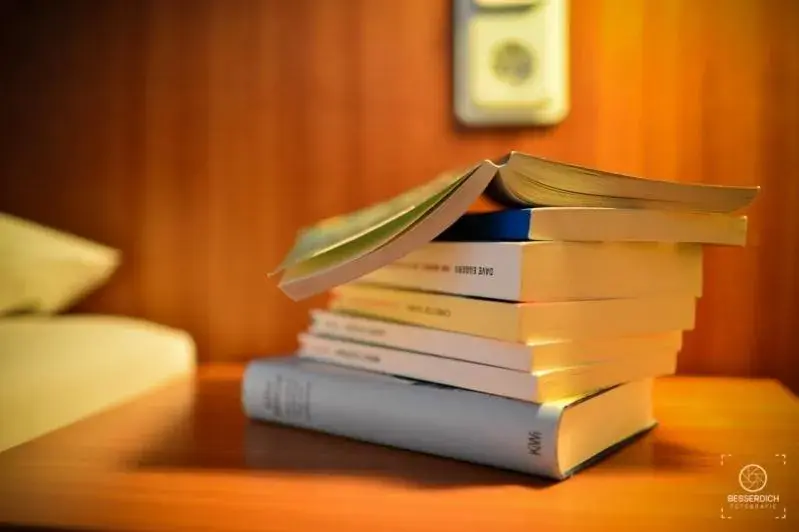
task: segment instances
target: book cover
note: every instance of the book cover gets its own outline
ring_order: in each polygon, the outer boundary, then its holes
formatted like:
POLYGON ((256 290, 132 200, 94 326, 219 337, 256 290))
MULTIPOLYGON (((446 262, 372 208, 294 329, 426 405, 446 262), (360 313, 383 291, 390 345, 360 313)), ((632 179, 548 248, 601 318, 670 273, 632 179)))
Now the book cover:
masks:
POLYGON ((251 419, 307 429, 373 443, 556 479, 564 479, 636 435, 653 427, 651 380, 635 381, 587 396, 542 405, 326 364, 291 356, 263 358, 250 363, 244 374, 241 399, 245 415, 251 419))

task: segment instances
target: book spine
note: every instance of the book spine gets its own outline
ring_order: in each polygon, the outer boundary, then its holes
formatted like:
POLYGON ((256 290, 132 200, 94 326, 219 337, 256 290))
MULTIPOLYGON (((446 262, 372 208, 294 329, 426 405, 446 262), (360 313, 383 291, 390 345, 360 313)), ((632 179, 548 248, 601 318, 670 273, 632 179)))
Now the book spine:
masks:
POLYGON ((513 209, 501 211, 482 213, 472 213, 462 216, 445 231, 435 239, 439 241, 525 241, 529 240, 531 217, 531 209, 513 209))
MULTIPOLYGON (((326 338, 301 333, 299 337, 300 345, 299 356, 346 366, 432 382, 525 401, 541 402, 536 384, 536 377, 531 374, 427 354, 417 353, 326 338)), ((550 400, 562 399, 569 396, 558 397, 552 396, 550 400)))
POLYGON ((329 305, 330 309, 450 331, 510 341, 519 341, 521 313, 515 304, 509 303, 383 288, 352 284, 333 288, 329 305))
POLYGON ((388 265, 364 276, 361 280, 365 282, 408 288, 495 299, 515 301, 521 300, 522 258, 522 249, 518 244, 506 243, 457 243, 440 242, 427 245, 388 265))
POLYGON ((312 314, 312 322, 308 330, 312 334, 350 340, 361 343, 382 345, 394 348, 452 358, 520 371, 529 372, 535 370, 534 357, 535 348, 522 344, 502 341, 446 331, 400 324, 375 319, 361 318, 344 314, 315 310, 312 314))
POLYGON ((530 403, 343 368, 325 368, 323 364, 306 361, 306 365, 288 364, 266 359, 249 363, 243 379, 242 401, 245 414, 250 418, 318 431, 378 444, 558 479, 563 478, 557 465, 556 433, 561 410, 552 406, 530 403))

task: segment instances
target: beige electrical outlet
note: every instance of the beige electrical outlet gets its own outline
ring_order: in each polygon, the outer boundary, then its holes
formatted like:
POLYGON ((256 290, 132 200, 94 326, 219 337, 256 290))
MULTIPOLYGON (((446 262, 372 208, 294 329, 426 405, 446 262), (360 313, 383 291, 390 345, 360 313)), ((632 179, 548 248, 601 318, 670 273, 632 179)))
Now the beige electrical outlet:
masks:
POLYGON ((568 69, 568 0, 455 0, 453 5, 454 51, 454 95, 455 113, 459 121, 467 125, 550 125, 560 122, 569 112, 568 69))

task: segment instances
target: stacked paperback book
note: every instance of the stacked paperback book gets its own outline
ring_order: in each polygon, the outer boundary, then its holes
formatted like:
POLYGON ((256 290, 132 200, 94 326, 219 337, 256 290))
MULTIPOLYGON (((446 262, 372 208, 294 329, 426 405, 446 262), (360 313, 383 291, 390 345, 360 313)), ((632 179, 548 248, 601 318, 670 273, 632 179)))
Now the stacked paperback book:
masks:
POLYGON ((497 162, 485 161, 466 171, 448 174, 387 202, 304 229, 282 266, 281 289, 295 301, 330 290, 328 308, 314 310, 294 355, 253 360, 245 373, 242 395, 245 412, 250 418, 306 428, 370 442, 559 479, 564 479, 654 426, 652 379, 675 373, 683 332, 695 327, 695 305, 703 290, 703 245, 745 245, 747 218, 737 213, 752 202, 759 189, 665 182, 607 173, 512 152, 497 162), (489 196, 502 208, 486 213, 465 212, 481 193, 489 196))

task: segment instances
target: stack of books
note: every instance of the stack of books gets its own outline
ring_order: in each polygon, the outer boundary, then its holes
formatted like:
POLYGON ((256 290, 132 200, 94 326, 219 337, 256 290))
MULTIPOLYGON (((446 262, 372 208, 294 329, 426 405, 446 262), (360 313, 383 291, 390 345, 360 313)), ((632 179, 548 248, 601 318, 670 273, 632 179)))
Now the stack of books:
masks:
POLYGON ((745 245, 747 218, 737 213, 752 201, 759 189, 664 182, 590 170, 513 152, 497 162, 486 161, 464 172, 447 175, 385 203, 305 229, 281 267, 281 289, 296 300, 330 289, 328 308, 312 310, 310 326, 299 334, 297 352, 285 357, 255 359, 248 367, 243 384, 243 405, 249 417, 562 480, 654 426, 652 379, 675 373, 684 331, 695 328, 695 307, 703 287, 703 245, 745 245), (464 213, 479 194, 487 194, 502 208, 487 213, 464 213))

